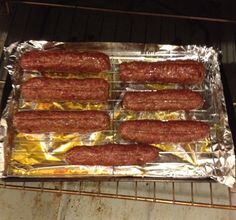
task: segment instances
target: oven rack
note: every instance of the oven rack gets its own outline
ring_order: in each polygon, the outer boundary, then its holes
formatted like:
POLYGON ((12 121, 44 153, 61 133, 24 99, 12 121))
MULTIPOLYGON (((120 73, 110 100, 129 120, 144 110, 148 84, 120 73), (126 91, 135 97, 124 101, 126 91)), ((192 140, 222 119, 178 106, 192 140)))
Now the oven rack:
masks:
MULTIPOLYGON (((77 18, 75 14, 76 11, 81 12, 85 11, 87 15, 82 13, 81 17, 82 29, 82 33, 74 40, 89 41, 94 40, 94 33, 98 34, 95 40, 102 41, 106 38, 103 32, 108 24, 107 20, 106 13, 110 14, 115 23, 114 28, 110 32, 106 30, 106 34, 110 34, 109 41, 128 41, 159 42, 163 43, 170 42, 179 42, 179 37, 183 37, 181 44, 192 43, 213 44, 217 47, 223 50, 223 60, 226 64, 236 60, 235 52, 232 49, 232 27, 236 22, 234 19, 178 15, 177 13, 157 13, 141 12, 129 10, 115 10, 103 8, 89 7, 34 1, 4 1, 8 13, 1 17, 5 26, 3 38, 0 43, 0 51, 6 40, 7 45, 13 41, 29 39, 31 36, 35 39, 62 40, 66 39, 58 35, 59 23, 63 26, 67 22, 69 37, 70 41, 74 39, 74 31, 72 27, 77 18), (95 13, 101 13, 102 17, 98 26, 93 32, 91 29, 91 17, 95 13), (189 24, 197 28, 201 29, 200 38, 193 35, 193 41, 189 32, 186 36, 186 30, 189 24), (120 24, 123 16, 126 20, 126 24, 130 24, 123 27, 124 33, 119 37, 120 24), (219 31, 223 27, 227 36, 228 43, 219 37, 219 31), (44 14, 39 14, 40 8, 45 8, 44 12, 50 21, 46 25, 43 18, 44 14), (63 24, 60 23, 63 9, 71 12, 64 14, 65 18, 63 24), (150 30, 156 18, 161 19, 156 23, 157 31, 150 30), (139 26, 143 28, 143 36, 135 36, 135 31, 140 31, 139 26), (47 10, 52 10, 55 15, 52 16, 47 14, 47 10), (136 17, 141 17, 141 23, 136 24, 136 17), (168 30, 170 25, 174 27, 174 32, 168 30), (53 19, 55 27, 51 30, 52 26, 51 22, 53 19), (162 34, 158 36, 158 30, 162 30, 162 34), (34 11, 38 18, 33 19, 34 11), (204 25, 199 24, 196 22, 205 22, 204 25), (172 35, 176 41, 172 41, 172 35), (39 25, 45 25, 44 28, 39 25), (167 23, 170 22, 168 27, 167 23)), ((8 179, 0 181, 0 189, 7 189, 36 192, 41 193, 53 193, 73 195, 91 196, 138 201, 144 201, 158 203, 222 209, 236 210, 236 193, 236 189, 223 186, 211 180, 147 180, 138 179, 114 180, 102 180, 98 181, 81 179, 76 181, 60 180, 35 180, 23 179, 17 180, 8 179)), ((0 80, 1 96, 6 79, 6 75, 2 74, 0 80)), ((233 105, 236 106, 236 100, 233 94, 233 105)))
POLYGON ((236 210, 236 189, 227 188, 211 180, 204 181, 198 180, 197 181, 189 180, 134 180, 127 179, 113 180, 106 179, 98 181, 90 180, 67 181, 53 179, 51 183, 49 178, 49 180, 38 182, 28 182, 27 180, 22 182, 12 182, 12 180, 4 180, 0 182, 0 188, 3 189, 19 190, 43 193, 50 193, 65 194, 77 196, 79 195, 84 196, 91 196, 103 198, 121 199, 128 200, 148 202, 167 204, 211 208, 232 210, 236 210))

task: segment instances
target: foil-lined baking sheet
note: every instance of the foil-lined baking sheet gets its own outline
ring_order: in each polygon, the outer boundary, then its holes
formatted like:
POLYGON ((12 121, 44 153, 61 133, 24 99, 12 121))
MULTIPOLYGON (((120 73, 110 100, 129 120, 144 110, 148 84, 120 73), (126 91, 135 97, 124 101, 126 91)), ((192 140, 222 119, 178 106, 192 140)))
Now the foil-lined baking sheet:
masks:
POLYGON ((123 176, 165 178, 192 178, 196 179, 205 178, 211 178, 231 187, 235 181, 235 159, 232 135, 229 127, 218 61, 218 52, 212 48, 193 45, 183 46, 125 43, 73 43, 38 41, 28 41, 23 43, 16 42, 5 49, 5 69, 11 75, 13 89, 1 119, 1 139, 0 148, 4 149, 4 159, 5 159, 3 176, 30 177, 59 177, 104 176, 115 177, 123 176), (152 144, 160 150, 160 156, 155 163, 147 164, 143 166, 90 166, 68 165, 65 160, 65 152, 75 146, 88 145, 96 145, 110 143, 129 143, 119 138, 116 133, 117 127, 121 121, 138 119, 179 120, 198 120, 208 123, 210 127, 210 137, 194 143, 184 144, 152 144), (112 126, 110 130, 85 134, 71 133, 26 134, 17 132, 12 125, 13 112, 26 110, 98 110, 107 111, 110 115, 112 126), (20 85, 25 81, 33 77, 41 77, 41 76, 61 78, 76 78, 97 77, 106 79, 110 85, 110 98, 107 103, 61 102, 41 103, 24 101, 20 92, 20 85), (84 51, 95 50, 103 52, 110 56, 112 67, 111 71, 98 74, 50 73, 28 72, 21 70, 18 64, 18 59, 22 53, 33 49, 42 50, 54 49, 65 50, 77 50, 84 51), (147 61, 182 60, 197 60, 204 63, 206 74, 204 82, 200 85, 161 84, 157 83, 153 84, 147 83, 142 84, 126 83, 119 81, 118 66, 121 62, 134 60, 147 61), (123 109, 121 100, 126 91, 146 91, 166 89, 187 88, 200 93, 204 99, 204 105, 201 109, 189 111, 178 111, 134 112, 123 109))

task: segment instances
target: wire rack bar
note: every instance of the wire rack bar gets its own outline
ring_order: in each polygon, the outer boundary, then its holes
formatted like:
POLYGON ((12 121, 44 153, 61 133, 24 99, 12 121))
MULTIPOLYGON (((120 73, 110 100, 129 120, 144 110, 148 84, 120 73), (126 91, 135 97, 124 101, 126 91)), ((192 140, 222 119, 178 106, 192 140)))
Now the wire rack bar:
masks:
MULTIPOLYGON (((194 204, 194 199, 193 186, 193 182, 191 182, 191 204, 194 204)), ((231 194, 228 195, 231 196, 231 194)))
MULTIPOLYGON (((173 198, 171 199, 165 199, 156 197, 156 189, 159 182, 154 182, 153 197, 142 196, 138 195, 137 187, 138 183, 136 180, 134 186, 135 190, 135 194, 133 195, 119 194, 119 182, 116 182, 116 188, 115 193, 109 193, 101 192, 100 186, 101 182, 98 182, 98 190, 94 192, 86 191, 82 190, 83 181, 80 181, 80 190, 75 190, 63 189, 63 182, 60 183, 60 187, 58 189, 46 188, 43 181, 39 187, 26 186, 25 182, 21 185, 17 185, 6 183, 0 184, 0 188, 7 189, 12 189, 17 190, 37 192, 46 193, 53 193, 73 195, 90 196, 94 196, 104 198, 122 199, 129 200, 133 200, 147 202, 152 202, 166 204, 171 204, 188 206, 208 208, 224 209, 231 210, 236 210, 236 205, 232 205, 231 196, 232 193, 229 188, 229 205, 225 204, 217 204, 213 203, 212 197, 210 197, 211 202, 207 203, 197 202, 193 200, 193 196, 192 189, 191 192, 192 198, 188 201, 183 201, 175 199, 175 182, 172 182, 172 186, 173 198)), ((193 182, 191 182, 191 189, 193 188, 193 182)), ((210 185, 211 187, 211 182, 210 185)), ((211 192, 212 195, 212 191, 211 192)))
POLYGON ((69 5, 52 3, 40 2, 22 1, 12 0, 14 1, 7 0, 7 5, 10 3, 18 4, 22 4, 40 6, 58 7, 63 8, 73 8, 77 9, 95 11, 100 12, 104 12, 122 14, 132 15, 147 16, 158 17, 169 18, 180 19, 189 20, 206 21, 210 22, 227 23, 236 23, 236 20, 220 18, 203 17, 195 16, 178 15, 174 14, 159 13, 143 12, 134 11, 122 10, 115 9, 101 8, 83 6, 73 5, 69 5))

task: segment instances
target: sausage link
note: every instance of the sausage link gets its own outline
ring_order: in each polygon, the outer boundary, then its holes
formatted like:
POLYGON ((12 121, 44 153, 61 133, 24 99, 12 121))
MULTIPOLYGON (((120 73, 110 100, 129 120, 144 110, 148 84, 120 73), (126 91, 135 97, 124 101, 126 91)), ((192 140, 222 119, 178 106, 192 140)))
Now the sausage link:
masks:
POLYGON ((204 66, 201 62, 193 61, 187 60, 189 61, 171 61, 149 62, 144 62, 138 61, 121 63, 119 67, 120 73, 120 77, 122 81, 148 82, 176 83, 185 84, 197 84, 202 83, 205 73, 204 66))
POLYGON ((118 128, 118 132, 119 136, 125 140, 141 143, 155 144, 162 143, 183 143, 196 141, 200 140, 209 136, 209 126, 205 123, 197 121, 170 121, 166 122, 155 120, 140 120, 136 121, 128 121, 122 122, 118 128))
POLYGON ((19 63, 22 68, 26 70, 34 70, 42 72, 71 72, 69 73, 75 72, 82 73, 80 72, 91 73, 97 73, 110 70, 111 67, 109 58, 106 54, 99 52, 80 52, 76 51, 54 50, 41 51, 33 50, 35 51, 30 51, 23 54, 20 59, 19 63))
POLYGON ((147 145, 138 145, 132 144, 128 145, 110 144, 105 145, 95 146, 81 146, 75 147, 66 152, 65 156, 67 164, 80 165, 103 165, 107 166, 126 165, 142 165, 148 163, 154 162, 157 160, 159 152, 155 147, 147 145))
POLYGON ((17 131, 25 133, 36 133, 57 132, 78 132, 82 133, 99 131, 106 130, 110 128, 110 120, 109 115, 104 112, 100 111, 21 111, 23 112, 18 112, 14 115, 13 120, 13 124, 17 131))
POLYGON ((139 111, 158 111, 156 110, 164 111, 169 110, 173 111, 178 110, 187 110, 198 109, 202 107, 204 102, 202 97, 199 93, 191 91, 192 90, 159 90, 161 91, 149 92, 126 92, 123 99, 123 107, 128 110, 139 111))
POLYGON ((24 99, 28 101, 75 101, 79 100, 84 101, 82 100, 97 101, 104 101, 108 100, 109 96, 109 85, 107 81, 103 79, 94 78, 88 79, 55 79, 43 77, 37 77, 28 80, 22 84, 21 89, 21 93, 24 99))

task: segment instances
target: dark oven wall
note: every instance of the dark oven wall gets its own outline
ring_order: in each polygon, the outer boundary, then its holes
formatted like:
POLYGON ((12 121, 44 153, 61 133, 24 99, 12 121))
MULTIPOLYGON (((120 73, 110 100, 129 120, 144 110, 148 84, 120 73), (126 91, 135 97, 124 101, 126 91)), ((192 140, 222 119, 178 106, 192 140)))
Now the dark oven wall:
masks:
MULTIPOLYGON (((132 1, 114 1, 101 0, 99 1, 68 1, 40 1, 42 5, 34 4, 36 5, 26 4, 12 3, 8 5, 10 10, 9 19, 5 20, 4 25, 9 24, 6 32, 8 33, 5 45, 9 44, 16 41, 22 41, 32 39, 38 40, 59 41, 100 41, 123 42, 160 43, 161 44, 197 44, 210 46, 214 46, 222 51, 222 75, 229 112, 231 125, 233 129, 235 125, 233 105, 236 101, 236 48, 235 44, 236 34, 236 13, 234 13, 235 5, 234 1, 219 1, 215 0, 207 1, 189 1, 140 0, 132 1), (64 5, 67 7, 58 7, 43 5, 44 2, 56 3, 59 6, 64 5), (203 20, 199 20, 199 17, 211 17, 216 19, 212 21, 203 20), (102 10, 96 12, 95 7, 109 9, 110 13, 102 10), (132 14, 138 11, 151 13, 150 15, 142 14, 132 14), (179 15, 179 17, 168 18, 168 15, 179 15), (195 19, 190 19, 190 16, 195 16, 195 19), (129 14, 123 13, 129 10, 129 14), (74 8, 75 4, 79 8, 74 8), (158 12, 158 16, 153 15, 158 12), (89 8, 93 10, 86 10, 89 8)), ((9 86, 4 91, 3 102, 5 104, 9 86)))

